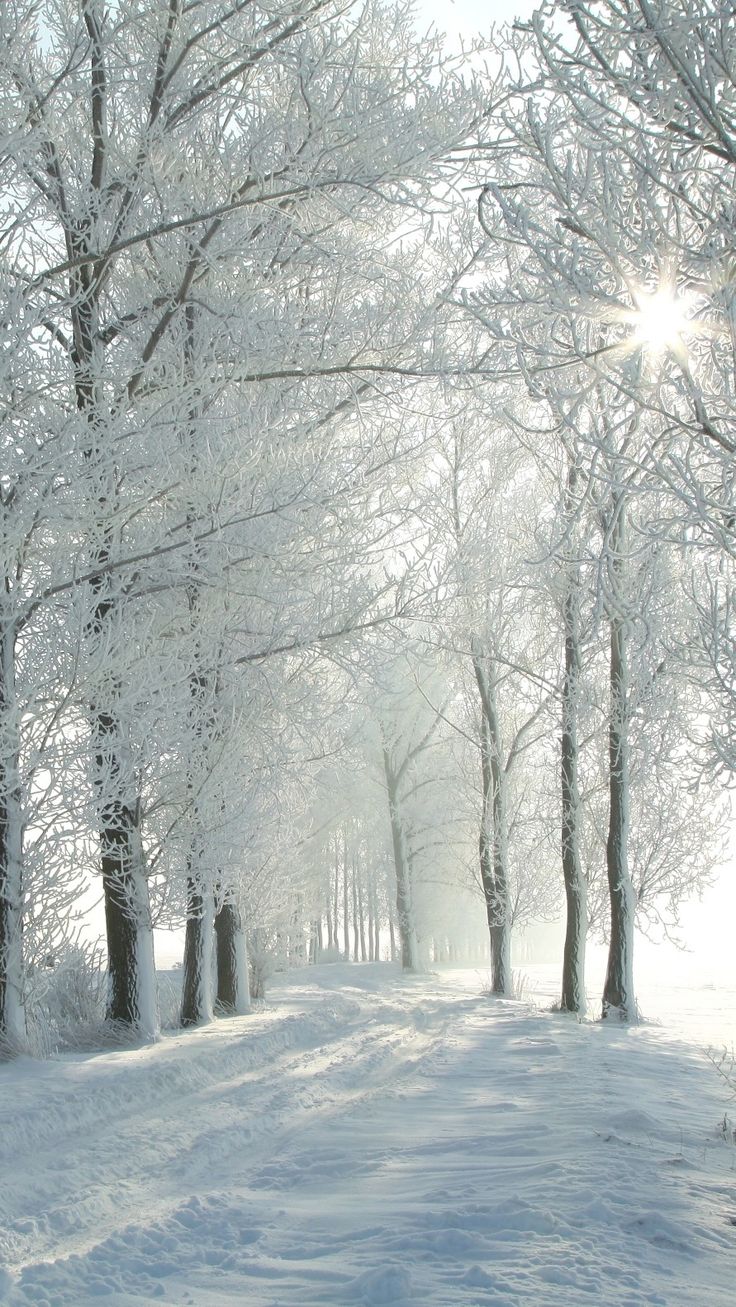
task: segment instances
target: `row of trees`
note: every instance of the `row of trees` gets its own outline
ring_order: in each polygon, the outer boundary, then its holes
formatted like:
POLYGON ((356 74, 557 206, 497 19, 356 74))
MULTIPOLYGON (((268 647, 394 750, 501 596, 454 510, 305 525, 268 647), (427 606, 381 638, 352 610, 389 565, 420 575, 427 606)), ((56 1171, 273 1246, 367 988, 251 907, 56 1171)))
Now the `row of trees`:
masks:
POLYGON ((715 859, 713 781, 733 770, 733 440, 732 45, 726 4, 566 4, 548 7, 467 62, 449 59, 436 38, 418 40, 408 7, 368 3, 358 12, 331 1, 54 0, 42 7, 16 0, 2 8, 2 414, 0 644, 0 1037, 11 1048, 24 1044, 34 969, 75 935, 84 885, 99 876, 106 917, 109 1021, 156 1035, 152 927, 186 921, 182 1022, 247 1008, 245 925, 344 952, 349 918, 355 955, 376 956, 393 932, 405 968, 477 942, 462 919, 475 898, 486 912, 495 992, 509 992, 511 925, 568 903, 562 1007, 584 1010, 584 943, 589 927, 611 934, 604 1011, 633 1016, 632 933, 636 915, 673 922, 680 897, 709 874, 715 859))
MULTIPOLYGON (((532 396, 564 442, 567 465, 564 543, 566 561, 563 751, 563 858, 569 909, 565 972, 576 949, 581 913, 576 747, 581 635, 576 575, 585 547, 578 534, 587 505, 596 502, 605 545, 595 589, 610 632, 607 871, 611 905, 611 944, 603 1004, 630 1016, 634 1009, 631 951, 636 889, 630 859, 641 837, 633 822, 642 784, 637 774, 636 733, 664 681, 669 712, 688 695, 689 711, 675 713, 670 759, 685 772, 693 760, 688 746, 708 708, 715 723, 709 742, 710 778, 730 769, 732 733, 733 459, 733 240, 734 86, 732 17, 727 4, 612 3, 544 5, 526 28, 517 28, 511 43, 520 66, 533 68, 533 88, 523 76, 499 116, 501 167, 494 167, 479 200, 479 215, 496 268, 499 249, 504 252, 505 273, 488 281, 472 306, 498 345, 493 358, 522 367, 532 396)), ((661 818, 660 847, 672 825, 661 818)), ((660 738, 649 735, 660 759, 660 738)))

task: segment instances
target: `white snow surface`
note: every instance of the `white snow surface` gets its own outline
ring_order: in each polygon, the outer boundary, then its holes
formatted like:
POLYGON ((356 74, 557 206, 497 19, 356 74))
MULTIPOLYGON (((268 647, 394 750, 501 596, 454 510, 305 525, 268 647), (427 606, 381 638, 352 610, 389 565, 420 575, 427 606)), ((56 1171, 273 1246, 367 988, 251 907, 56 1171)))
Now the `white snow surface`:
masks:
POLYGON ((388 963, 309 968, 281 979, 261 1010, 194 1030, 166 1035, 154 1046, 0 1066, 0 1302, 11 1307, 140 1307, 144 1304, 217 1307, 598 1307, 733 1307, 736 1281, 736 1144, 718 1129, 725 1112, 736 1116, 726 1088, 700 1050, 662 1026, 584 1023, 516 1001, 492 999, 482 993, 482 973, 462 970, 406 979, 388 963))

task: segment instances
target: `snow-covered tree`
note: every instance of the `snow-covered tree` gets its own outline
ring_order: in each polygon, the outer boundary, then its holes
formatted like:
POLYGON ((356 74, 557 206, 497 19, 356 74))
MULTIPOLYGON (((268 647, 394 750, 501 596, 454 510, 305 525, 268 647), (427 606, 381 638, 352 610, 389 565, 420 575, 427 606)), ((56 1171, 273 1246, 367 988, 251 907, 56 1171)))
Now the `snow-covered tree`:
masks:
MULTIPOLYGON (((42 18, 22 4, 4 6, 2 21, 8 231, 4 276, 24 314, 32 314, 58 384, 52 399, 72 455, 68 473, 78 483, 74 544, 54 576, 53 593, 73 595, 84 651, 88 731, 107 925, 111 1019, 153 1034, 156 1029, 143 779, 151 759, 139 730, 143 685, 151 692, 142 717, 159 712, 156 748, 168 749, 166 713, 149 677, 164 666, 158 645, 171 605, 152 598, 178 588, 199 626, 207 617, 192 604, 192 542, 239 539, 229 533, 261 480, 264 439, 277 442, 276 430, 318 431, 336 410, 354 405, 377 371, 415 372, 427 354, 420 326, 427 310, 405 295, 415 273, 377 255, 382 241, 432 192, 450 147, 466 136, 478 113, 478 100, 451 72, 444 76, 438 42, 417 43, 405 7, 346 13, 330 0, 291 0, 265 8, 245 2, 187 6, 175 0, 52 1, 42 18), (242 455, 215 472, 225 499, 209 496, 196 522, 178 489, 191 472, 191 453, 180 440, 195 411, 215 414, 239 431, 242 455), (197 345, 196 371, 185 359, 192 310, 208 324, 197 345)), ((230 629, 256 631, 264 646, 295 641, 289 602, 265 631, 240 619, 230 629)), ((309 448, 303 448, 300 498, 255 512, 302 512, 310 483, 309 448)), ((197 655, 178 688, 212 675, 212 658, 197 655)), ((245 641, 236 656, 250 658, 255 641, 245 641)), ((45 376, 42 352, 35 374, 45 376)))

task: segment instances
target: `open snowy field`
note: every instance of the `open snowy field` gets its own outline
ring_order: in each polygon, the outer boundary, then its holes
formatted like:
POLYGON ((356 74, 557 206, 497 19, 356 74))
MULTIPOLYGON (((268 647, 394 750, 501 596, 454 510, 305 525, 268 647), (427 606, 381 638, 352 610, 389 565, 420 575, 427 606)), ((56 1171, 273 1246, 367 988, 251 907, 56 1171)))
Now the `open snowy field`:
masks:
MULTIPOLYGON (((635 967, 637 1002, 644 1021, 649 1025, 661 1025, 669 1034, 706 1050, 710 1048, 715 1052, 736 1049, 736 978, 733 967, 708 967, 702 958, 689 958, 672 950, 642 947, 645 941, 637 939, 638 959, 635 967)), ((548 1007, 559 1001, 560 981, 560 964, 522 964, 517 970, 523 993, 537 1007, 548 1007)), ((594 1018, 600 1015, 600 998, 605 970, 605 949, 591 947, 586 968, 586 982, 590 1016, 594 1018)))
POLYGON ((27 1060, 0 1067, 0 1151, 3 1166, 0 1300, 9 1307, 70 1307, 101 1302, 117 1307, 162 1303, 210 1307, 554 1307, 558 1304, 615 1307, 731 1307, 736 1281, 736 1145, 717 1129, 731 1106, 724 1086, 700 1051, 662 1026, 604 1027, 533 1009, 523 1002, 490 1000, 479 992, 479 972, 455 971, 407 980, 388 964, 316 967, 281 980, 264 1010, 190 1033, 167 1035, 157 1046, 35 1063, 27 1060))

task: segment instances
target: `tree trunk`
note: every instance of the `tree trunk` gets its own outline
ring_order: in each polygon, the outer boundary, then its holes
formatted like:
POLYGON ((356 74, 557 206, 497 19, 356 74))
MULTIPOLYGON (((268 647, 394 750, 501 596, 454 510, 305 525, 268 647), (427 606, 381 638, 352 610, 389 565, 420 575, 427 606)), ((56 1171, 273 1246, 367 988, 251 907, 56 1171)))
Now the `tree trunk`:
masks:
POLYGON ((366 891, 366 910, 367 954, 368 960, 372 962, 375 960, 373 950, 374 928, 374 898, 373 885, 369 882, 366 891))
POLYGON ((343 922, 345 953, 345 961, 350 961, 349 913, 349 887, 348 868, 347 845, 347 836, 346 829, 343 827, 343 922))
POLYGON ((400 807, 397 782, 391 766, 388 750, 383 748, 384 771, 387 787, 396 879, 396 902, 402 969, 413 972, 417 970, 417 945, 411 897, 411 872, 400 807))
POLYGON ((472 658, 481 700, 481 748, 482 794, 481 826, 479 838, 479 859, 489 932, 491 959, 491 989, 494 994, 507 995, 513 992, 510 959, 510 915, 508 897, 508 864, 505 789, 506 778, 503 764, 501 735, 493 681, 479 655, 472 658))
MULTIPOLYGON (((192 537, 196 515, 193 505, 189 503, 186 515, 189 576, 186 588, 189 628, 194 638, 194 657, 189 679, 191 739, 188 743, 185 761, 191 826, 188 855, 187 908, 181 1017, 182 1026, 205 1024, 212 1020, 214 1013, 213 979, 215 907, 212 868, 206 864, 206 821, 202 808, 201 790, 202 776, 207 767, 209 746, 216 736, 215 707, 218 690, 216 675, 204 670, 199 634, 203 626, 201 577, 202 561, 199 547, 192 537)), ((189 483, 194 483, 198 468, 195 321, 194 305, 188 304, 185 311, 186 330, 183 353, 184 374, 191 382, 191 396, 188 421, 181 436, 189 483)))
POLYGON ((212 1020, 214 1007, 212 977, 213 968, 214 916, 214 904, 211 892, 203 891, 198 879, 190 878, 188 883, 187 914, 184 955, 182 1000, 180 1020, 182 1026, 202 1025, 212 1020))
POLYGON ((0 781, 0 1053, 20 1051, 25 1043, 25 1018, 23 1004, 22 939, 22 812, 17 711, 15 700, 15 628, 4 620, 0 632, 0 781))
POLYGON ((636 1012, 633 979, 634 892, 628 867, 629 789, 627 631, 620 583, 625 543, 625 505, 619 498, 614 505, 615 518, 611 535, 613 585, 610 624, 610 689, 609 778, 610 811, 607 844, 607 869, 611 917, 609 950, 601 1013, 604 1018, 616 1015, 623 1021, 635 1020, 636 1012))
POLYGON ((331 868, 328 867, 326 877, 326 887, 327 895, 326 912, 327 934, 327 947, 331 953, 336 944, 333 921, 333 911, 332 878, 331 868))
POLYGON ((310 927, 309 952, 309 963, 314 966, 319 962, 323 949, 323 937, 322 922, 321 918, 316 918, 312 920, 310 927))
MULTIPOLYGON (((566 931, 563 956, 561 1010, 584 1014, 586 1008, 585 987, 585 953, 587 930, 587 885, 580 859, 579 834, 580 806, 578 784, 577 699, 580 660, 577 600, 579 584, 579 568, 571 565, 568 577, 568 587, 564 604, 565 670, 562 689, 561 754, 561 855, 566 898, 566 931)), ((568 494, 574 490, 575 469, 572 463, 568 479, 568 494)))
POLYGON ((333 925, 333 946, 339 953, 339 851, 338 838, 336 833, 335 840, 334 890, 333 897, 333 910, 334 914, 333 925))
POLYGON ((119 723, 112 713, 92 710, 95 747, 95 786, 100 797, 100 843, 108 960, 108 992, 106 1016, 109 1021, 130 1027, 148 1039, 156 1038, 158 1024, 152 930, 146 873, 139 824, 139 803, 126 800, 124 779, 133 788, 133 767, 126 760, 119 723))
POLYGON ((246 1015, 250 1010, 250 1000, 246 938, 239 909, 235 902, 226 898, 215 915, 214 926, 216 946, 216 1007, 218 1012, 224 1015, 246 1015))
POLYGON ((365 909, 364 896, 361 882, 359 877, 358 882, 358 913, 359 929, 360 959, 362 963, 367 961, 366 935, 365 920, 364 913, 365 909))
POLYGON ((370 907, 369 927, 370 961, 380 961, 379 916, 378 897, 375 877, 371 880, 369 901, 370 907))
POLYGON ((358 911, 358 893, 357 889, 358 879, 358 868, 357 855, 354 855, 352 865, 352 903, 353 925, 353 960, 357 962, 359 959, 359 934, 358 911))
MULTIPOLYGON (((95 765, 93 783, 99 806, 100 853, 108 951, 108 985, 107 1020, 133 1028, 149 1039, 155 1037, 158 1027, 151 920, 140 826, 141 807, 124 718, 121 682, 112 675, 106 688, 106 698, 90 705, 92 746, 95 765)), ((112 555, 114 514, 106 515, 116 493, 106 446, 109 421, 102 398, 103 349, 96 331, 99 289, 93 262, 82 262, 90 253, 90 222, 69 236, 73 253, 80 262, 71 275, 74 328, 73 366, 77 409, 86 420, 88 436, 84 454, 93 484, 99 517, 90 539, 92 609, 85 629, 91 652, 115 649, 125 638, 119 611, 121 600, 113 594, 109 565, 112 555)))

